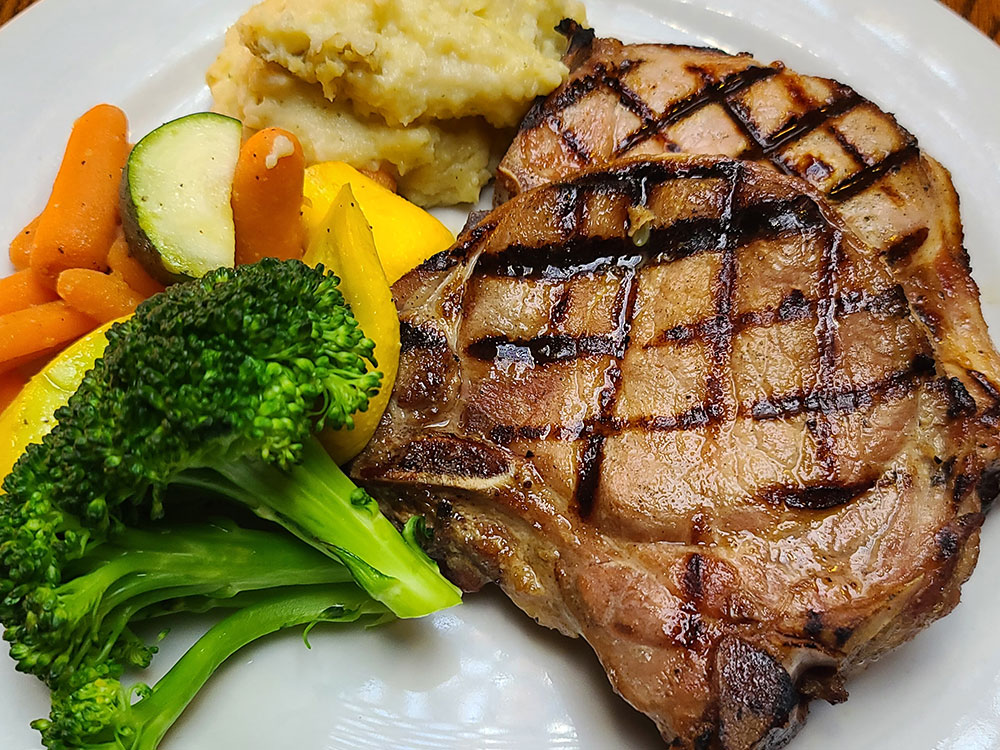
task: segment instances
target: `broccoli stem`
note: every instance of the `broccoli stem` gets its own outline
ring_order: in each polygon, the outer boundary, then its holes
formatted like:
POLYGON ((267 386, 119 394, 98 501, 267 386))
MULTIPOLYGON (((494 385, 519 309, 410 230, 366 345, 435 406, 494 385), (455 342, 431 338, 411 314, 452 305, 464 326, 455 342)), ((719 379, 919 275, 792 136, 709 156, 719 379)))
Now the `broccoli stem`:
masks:
POLYGON ((210 469, 184 471, 174 482, 220 493, 246 505, 259 516, 278 523, 306 542, 341 561, 351 572, 356 580, 371 596, 387 605, 399 618, 419 617, 461 602, 461 592, 439 574, 437 566, 417 545, 406 540, 380 512, 374 500, 357 488, 328 454, 315 437, 304 442, 301 462, 284 471, 258 461, 241 460, 217 463, 210 469))
POLYGON ((124 727, 115 728, 119 737, 126 728, 135 740, 125 745, 130 750, 155 750, 164 736, 215 671, 235 652, 258 639, 283 629, 320 622, 352 622, 368 615, 377 615, 380 620, 386 615, 385 608, 373 601, 355 585, 346 583, 321 586, 295 587, 262 594, 260 600, 252 603, 223 619, 196 642, 152 689, 150 694, 131 707, 124 727))
MULTIPOLYGON (((316 554, 313 550, 279 533, 239 528, 235 526, 210 524, 205 526, 191 525, 170 526, 154 530, 128 529, 97 549, 97 554, 86 556, 72 566, 76 577, 63 587, 69 590, 88 587, 91 577, 98 585, 110 581, 104 588, 103 604, 108 611, 147 593, 173 590, 179 587, 190 589, 192 594, 210 594, 217 599, 240 591, 284 586, 290 583, 301 584, 347 582, 351 577, 345 569, 316 554), (79 566, 90 568, 92 572, 82 575, 77 572, 79 566)), ((146 600, 147 606, 156 600, 146 600)))
MULTIPOLYGON (((83 664, 98 664, 109 657, 128 625, 139 612, 180 597, 201 597, 219 601, 243 591, 278 588, 292 584, 324 584, 351 581, 348 569, 284 533, 252 530, 221 524, 170 526, 156 530, 128 529, 72 564, 74 578, 56 589, 37 595, 37 626, 22 633, 14 631, 11 652, 23 670, 41 675, 52 685, 83 664)), ((128 662, 139 667, 147 665, 151 651, 132 648, 128 662)))

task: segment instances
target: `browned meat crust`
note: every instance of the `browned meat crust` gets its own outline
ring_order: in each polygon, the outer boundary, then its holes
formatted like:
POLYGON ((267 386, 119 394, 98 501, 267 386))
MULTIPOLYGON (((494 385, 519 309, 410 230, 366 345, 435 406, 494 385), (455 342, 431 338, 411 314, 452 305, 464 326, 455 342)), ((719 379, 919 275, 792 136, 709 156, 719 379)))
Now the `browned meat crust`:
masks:
POLYGON ((495 580, 524 611, 547 626, 587 638, 620 695, 655 721, 670 747, 737 750, 778 746, 794 733, 811 698, 843 699, 842 678, 952 609, 977 556, 983 468, 996 455, 995 432, 961 380, 950 376, 884 264, 805 183, 751 162, 687 157, 621 163, 602 171, 586 172, 515 197, 395 286, 403 329, 403 355, 393 401, 374 439, 352 469, 396 520, 423 513, 435 531, 435 551, 453 577, 469 590, 495 580))
POLYGON ((884 256, 933 341, 942 367, 951 375, 959 378, 980 404, 996 404, 1000 380, 1000 359, 989 337, 965 249, 957 198, 947 171, 920 149, 915 137, 874 104, 838 81, 797 74, 778 63, 763 65, 747 54, 733 56, 714 50, 673 45, 626 45, 614 39, 593 39, 593 33, 568 24, 574 42, 567 59, 573 69, 566 84, 533 107, 499 168, 496 194, 499 201, 538 185, 564 178, 583 167, 606 164, 623 157, 667 153, 717 154, 758 162, 803 179, 822 192, 851 229, 884 256))

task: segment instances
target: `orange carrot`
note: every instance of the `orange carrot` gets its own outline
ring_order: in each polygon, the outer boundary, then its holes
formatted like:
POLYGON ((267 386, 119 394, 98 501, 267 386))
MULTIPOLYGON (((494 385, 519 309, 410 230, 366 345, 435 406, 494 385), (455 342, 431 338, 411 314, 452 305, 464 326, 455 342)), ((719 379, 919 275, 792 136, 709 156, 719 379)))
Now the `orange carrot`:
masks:
POLYGON ((34 244, 34 235, 41 216, 34 219, 15 236, 10 245, 9 253, 10 259, 15 269, 22 270, 29 267, 31 254, 34 244))
POLYGON ((23 375, 19 370, 13 370, 7 373, 0 374, 0 412, 1 414, 14 399, 26 383, 28 378, 23 375))
POLYGON ((72 340, 97 327, 97 323, 93 318, 70 307, 64 302, 59 300, 0 315, 0 372, 10 368, 1 366, 15 360, 30 361, 23 359, 72 340))
POLYGON ((41 370, 45 369, 51 361, 73 342, 71 341, 25 358, 26 361, 20 363, 16 368, 19 374, 28 379, 39 373, 41 370))
POLYGON ((0 362, 0 375, 16 370, 26 377, 31 377, 45 367, 46 365, 78 336, 52 347, 46 348, 40 351, 0 362))
POLYGON ((157 293, 164 291, 164 286, 150 276, 145 270, 139 261, 131 255, 123 235, 119 234, 113 243, 108 253, 107 263, 114 275, 119 278, 132 289, 144 298, 150 297, 157 293))
POLYGON ((300 217, 305 163, 301 145, 293 134, 277 128, 265 128, 252 136, 241 148, 235 171, 232 194, 232 203, 236 242, 236 264, 254 263, 264 257, 275 257, 280 259, 301 258, 304 240, 300 217))
POLYGON ((145 299, 118 277, 87 269, 67 269, 60 274, 57 284, 57 291, 66 304, 103 324, 103 323, 131 313, 145 299))
POLYGON ((87 268, 105 271, 107 253, 115 236, 118 220, 118 196, 122 169, 128 156, 127 123, 124 112, 110 105, 103 104, 95 107, 79 118, 74 125, 48 202, 40 217, 31 256, 31 267, 43 281, 54 287, 59 273, 68 268, 87 268))
POLYGON ((22 309, 30 306, 53 301, 57 299, 57 295, 50 289, 39 282, 36 275, 29 269, 24 269, 4 278, 0 278, 0 315, 22 309))

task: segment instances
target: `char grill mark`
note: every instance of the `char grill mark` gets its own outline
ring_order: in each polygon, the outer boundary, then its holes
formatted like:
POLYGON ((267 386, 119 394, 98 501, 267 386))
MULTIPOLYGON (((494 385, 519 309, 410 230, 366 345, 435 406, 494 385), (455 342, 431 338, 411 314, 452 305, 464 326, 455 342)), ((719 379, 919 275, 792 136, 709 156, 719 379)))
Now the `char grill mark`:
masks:
POLYGON ((721 420, 725 414, 724 406, 720 403, 721 399, 716 396, 716 400, 699 405, 677 415, 644 417, 633 423, 626 424, 626 428, 638 428, 653 432, 664 432, 683 431, 706 427, 721 420))
POLYGON ((983 373, 975 369, 967 371, 968 375, 972 380, 982 391, 989 404, 983 411, 980 417, 983 423, 994 428, 1000 426, 1000 391, 988 377, 983 373))
MULTIPOLYGON (((655 114, 644 100, 619 78, 612 78, 609 83, 609 88, 617 94, 623 106, 638 117, 644 123, 653 122, 655 114)), ((637 63, 628 60, 628 66, 622 66, 619 72, 622 76, 637 63)))
MULTIPOLYGON (((549 280, 566 280, 611 269, 621 269, 626 275, 633 273, 637 265, 668 263, 700 253, 723 252, 728 245, 738 247, 757 239, 773 238, 816 230, 823 226, 823 217, 817 204, 806 196, 785 201, 767 201, 735 209, 733 215, 716 218, 681 219, 667 226, 652 229, 649 238, 641 247, 618 237, 570 236, 561 242, 539 247, 513 245, 496 254, 483 256, 478 259, 474 272, 478 275, 549 280)), ((593 186, 602 192, 615 193, 633 189, 627 185, 617 185, 613 183, 593 186)))
POLYGON ((910 141, 903 147, 891 153, 883 159, 868 166, 841 181, 827 192, 827 198, 836 203, 847 201, 868 189, 883 176, 900 168, 910 161, 918 158, 920 153, 916 141, 911 137, 910 141))
MULTIPOLYGON (((603 88, 617 95, 621 104, 645 123, 654 123, 656 116, 645 101, 622 80, 623 76, 642 61, 627 59, 616 65, 606 65, 602 63, 596 65, 593 73, 573 80, 551 103, 546 112, 550 117, 576 104, 582 99, 593 92, 603 88)), ((540 120, 528 124, 532 126, 540 124, 540 120)), ((526 126, 522 123, 522 129, 526 126)))
POLYGON ((509 465, 505 457, 479 444, 449 436, 413 441, 399 457, 394 468, 406 472, 427 473, 460 477, 486 479, 501 475, 509 471, 509 465))
POLYGON ((469 355, 482 361, 509 361, 536 367, 586 356, 623 356, 622 342, 616 335, 593 335, 574 337, 563 335, 547 335, 529 339, 510 339, 500 336, 492 336, 480 339, 469 344, 466 351, 469 355))
POLYGON ((803 487, 788 487, 782 486, 765 488, 759 493, 763 501, 771 504, 784 506, 789 508, 814 511, 827 510, 846 504, 875 486, 875 479, 864 482, 849 484, 819 484, 803 487))
POLYGON ((565 287, 560 292, 550 311, 549 326, 549 330, 560 330, 565 322, 570 310, 570 301, 569 288, 565 287))
MULTIPOLYGON (((792 117, 772 136, 766 137, 752 126, 748 113, 736 102, 730 104, 730 110, 741 125, 744 132, 751 140, 751 144, 738 158, 747 160, 772 159, 773 155, 787 146, 824 126, 831 120, 847 113, 862 103, 863 99, 856 92, 849 90, 831 104, 810 111, 800 117, 792 117)), ((774 161, 775 165, 787 172, 787 167, 782 163, 774 161)))
POLYGON ((973 370, 968 373, 972 377, 993 401, 995 405, 1000 403, 1000 390, 990 380, 986 375, 978 371, 973 370))
MULTIPOLYGON (((786 394, 750 404, 741 404, 736 411, 736 415, 758 421, 784 419, 806 413, 822 416, 855 412, 904 398, 912 394, 921 384, 935 375, 934 359, 919 354, 908 369, 893 373, 876 381, 851 387, 830 388, 786 394)), ((514 425, 497 425, 491 437, 499 444, 509 444, 515 440, 570 441, 582 440, 596 445, 607 438, 635 430, 654 432, 685 431, 716 424, 728 416, 722 399, 710 399, 676 415, 650 415, 631 420, 603 416, 576 424, 514 425)))
POLYGON ((569 129, 561 126, 558 131, 560 138, 582 166, 589 164, 593 158, 589 151, 580 138, 574 132, 569 129))
POLYGON ((685 594, 688 599, 695 601, 701 600, 704 594, 703 587, 703 559, 700 554, 694 553, 689 556, 685 569, 684 575, 682 580, 685 594))
POLYGON ((405 353, 419 349, 431 350, 442 348, 447 348, 447 342, 444 336, 436 329, 429 326, 418 326, 403 319, 400 323, 400 352, 405 353))
MULTIPOLYGON (((563 334, 537 336, 530 339, 495 336, 484 337, 469 344, 466 350, 469 355, 481 361, 512 361, 536 367, 586 356, 624 356, 619 338, 611 334, 571 336, 563 334)), ((828 300, 808 300, 799 292, 789 295, 778 307, 740 313, 732 322, 732 333, 739 333, 754 328, 765 328, 784 323, 820 318, 819 310, 825 307, 829 311, 826 315, 841 318, 858 312, 867 311, 884 318, 906 316, 906 300, 899 285, 895 285, 877 294, 851 293, 828 300)), ((642 347, 651 348, 662 345, 701 342, 715 343, 730 324, 724 318, 715 315, 692 323, 677 325, 660 333, 642 347)), ((552 308, 552 328, 560 327, 566 313, 565 294, 552 308)), ((827 330, 833 326, 828 320, 827 330)))
MULTIPOLYGON (((594 73, 571 81, 564 90, 558 93, 543 112, 522 124, 522 129, 534 128, 546 118, 557 118, 560 112, 576 104, 593 92, 603 88, 617 95, 621 104, 641 121, 641 125, 617 144, 610 158, 622 157, 653 137, 661 136, 664 130, 714 103, 719 103, 751 144, 739 157, 745 159, 769 158, 789 144, 824 126, 832 119, 847 113, 865 101, 855 91, 846 88, 833 103, 812 110, 799 117, 792 117, 769 137, 759 132, 746 110, 734 97, 757 83, 780 73, 784 69, 779 66, 754 66, 732 74, 719 82, 713 82, 701 69, 691 68, 705 79, 701 90, 669 106, 664 113, 657 115, 640 96, 625 84, 621 77, 642 61, 626 60, 619 66, 596 64, 594 73)), ((583 163, 592 163, 592 157, 581 139, 559 121, 559 136, 583 163)), ((790 174, 790 169, 780 160, 774 159, 775 166, 790 174)))
MULTIPOLYGON (((884 319, 891 317, 905 317, 910 310, 901 286, 895 285, 875 294, 864 292, 849 292, 834 298, 829 305, 837 319, 860 312, 869 312, 884 319)), ((735 332, 739 333, 752 328, 763 328, 789 322, 807 320, 818 317, 818 311, 822 300, 807 300, 800 291, 794 290, 776 307, 743 312, 734 321, 735 332)), ((715 333, 717 320, 714 316, 687 324, 679 324, 658 334, 656 338, 646 344, 647 348, 671 343, 686 344, 698 341, 709 341, 715 333)))
POLYGON ((585 48, 592 44, 596 37, 594 29, 583 26, 573 19, 569 18, 563 18, 556 27, 556 30, 567 38, 568 44, 567 54, 572 54, 583 48, 585 48))
POLYGON ((941 558, 946 560, 954 556, 959 551, 959 538, 957 533, 951 528, 944 528, 936 535, 935 540, 939 546, 941 558))
POLYGON ((957 418, 963 416, 971 416, 975 414, 977 409, 976 403, 965 387, 961 380, 954 377, 944 379, 944 389, 947 395, 949 402, 948 416, 952 418, 957 418))
POLYGON ((611 161, 626 155, 645 142, 661 134, 666 129, 713 103, 719 104, 750 145, 737 157, 746 160, 766 159, 784 173, 803 175, 780 154, 784 149, 815 131, 826 128, 861 169, 840 181, 826 192, 827 198, 835 202, 846 201, 865 191, 886 174, 898 169, 920 155, 916 138, 904 131, 905 143, 895 151, 874 162, 867 158, 835 128, 827 126, 835 119, 866 103, 865 99, 850 88, 841 86, 832 102, 815 108, 798 117, 792 116, 770 136, 760 133, 746 107, 734 98, 759 82, 780 74, 785 69, 778 64, 770 66, 752 66, 732 74, 719 82, 713 82, 707 73, 694 66, 687 68, 702 75, 704 84, 701 90, 669 106, 665 112, 658 116, 620 78, 642 60, 627 60, 619 66, 596 63, 595 73, 571 80, 564 89, 556 93, 543 110, 541 118, 558 118, 559 113, 578 103, 591 93, 602 88, 618 95, 620 103, 641 121, 642 125, 622 139, 610 155, 592 156, 581 138, 558 120, 557 135, 585 165, 599 161, 611 161))
MULTIPOLYGON (((643 265, 639 262, 628 265, 615 302, 617 326, 614 334, 616 349, 611 355, 610 363, 604 373, 605 384, 598 397, 600 423, 611 418, 620 393, 623 361, 629 344, 629 337, 632 326, 638 290, 638 275, 643 265)), ((575 500, 582 518, 587 518, 592 511, 601 475, 601 467, 604 457, 605 435, 597 434, 586 440, 580 451, 578 462, 578 479, 575 500)))
POLYGON ((925 227, 922 227, 907 234, 894 242, 887 248, 882 253, 887 263, 891 266, 899 264, 908 260, 919 248, 923 246, 927 239, 930 231, 925 227))
POLYGON ((935 535, 935 540, 938 546, 939 556, 942 560, 949 560, 955 557, 961 552, 962 546, 971 534, 979 529, 983 520, 983 514, 978 513, 967 513, 959 516, 935 535))
POLYGON ((761 222, 751 225, 750 237, 743 237, 745 216, 737 213, 735 204, 743 173, 742 164, 734 161, 722 220, 725 230, 722 240, 722 249, 719 274, 712 288, 712 293, 716 315, 716 323, 710 330, 709 342, 710 364, 706 384, 706 402, 704 406, 706 415, 717 415, 708 424, 712 424, 727 413, 728 407, 724 382, 731 368, 732 349, 734 330, 733 312, 735 298, 738 248, 755 235, 769 222, 761 222))
MULTIPOLYGON (((829 233, 824 242, 823 262, 820 271, 820 299, 817 305, 817 316, 816 333, 819 355, 819 383, 831 383, 837 370, 837 346, 836 342, 838 281, 839 258, 842 233, 834 230, 829 233)), ((830 480, 836 476, 837 461, 833 436, 833 426, 826 411, 820 409, 815 420, 807 422, 816 442, 818 458, 830 480)))
POLYGON ((756 402, 749 407, 749 415, 756 420, 782 419, 804 413, 827 415, 840 412, 853 412, 872 406, 879 399, 886 400, 903 398, 911 393, 924 381, 933 376, 935 369, 934 360, 926 355, 918 355, 908 369, 894 373, 875 382, 847 388, 833 388, 807 393, 788 395, 756 402))
MULTIPOLYGON (((820 389, 786 394, 739 407, 736 415, 759 421, 782 419, 808 413, 823 415, 853 412, 906 397, 934 375, 934 361, 923 355, 916 357, 910 368, 889 375, 879 380, 852 387, 820 389)), ((632 420, 609 417, 587 420, 577 425, 569 425, 497 426, 497 434, 504 437, 499 442, 509 443, 515 439, 569 441, 596 436, 608 437, 632 430, 663 432, 694 429, 715 423, 727 416, 722 403, 711 400, 675 415, 651 415, 632 420)))
POLYGON ((579 516, 585 519, 589 517, 593 510, 593 506, 600 478, 600 470, 604 455, 604 445, 606 438, 603 434, 597 433, 586 438, 579 451, 575 499, 579 516))
POLYGON ((862 311, 868 311, 883 319, 894 317, 906 317, 909 313, 908 303, 902 285, 896 284, 874 295, 860 292, 851 292, 837 299, 837 313, 842 316, 862 311))
MULTIPOLYGON (((693 114, 712 103, 719 103, 728 109, 730 97, 750 87, 755 83, 780 73, 781 66, 755 66, 733 74, 718 83, 706 82, 702 90, 672 105, 661 115, 653 119, 644 120, 642 125, 623 139, 614 150, 614 157, 625 155, 643 143, 655 137, 668 127, 693 114)), ((742 123, 741 119, 734 115, 735 119, 742 123)), ((748 134, 753 137, 748 129, 748 134)))
POLYGON ((863 153, 837 128, 831 127, 828 131, 843 151, 854 163, 858 168, 872 166, 871 160, 867 159, 863 153))
POLYGON ((822 614, 811 609, 807 610, 807 620, 804 628, 804 632, 813 639, 817 639, 823 632, 823 625, 822 614))
POLYGON ((432 273, 444 272, 459 264, 476 248, 483 238, 496 228, 494 224, 488 221, 484 221, 462 235, 454 246, 427 259, 417 270, 432 273))
POLYGON ((777 729, 786 725, 791 714, 801 700, 799 694, 787 670, 767 652, 737 637, 730 637, 721 642, 715 657, 715 671, 718 679, 720 737, 724 747, 745 750, 760 746, 779 747, 784 743, 777 729))

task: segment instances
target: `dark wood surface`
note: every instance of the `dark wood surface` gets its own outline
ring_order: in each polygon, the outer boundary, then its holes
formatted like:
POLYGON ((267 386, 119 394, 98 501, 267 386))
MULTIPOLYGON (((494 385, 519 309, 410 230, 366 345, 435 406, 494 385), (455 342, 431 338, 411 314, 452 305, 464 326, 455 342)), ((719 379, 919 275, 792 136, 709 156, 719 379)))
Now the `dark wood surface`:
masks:
POLYGON ((941 0, 945 4, 970 21, 994 41, 1000 43, 1000 0, 941 0))
POLYGON ((0 0, 0 24, 4 23, 25 8, 32 4, 36 0, 0 0))
MULTIPOLYGON (((988 36, 1000 44, 1000 0, 940 0, 945 4, 970 21, 988 36)), ((4 23, 37 0, 0 0, 0 24, 4 23)))

